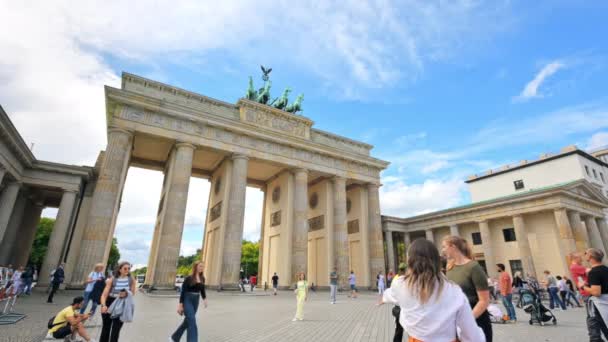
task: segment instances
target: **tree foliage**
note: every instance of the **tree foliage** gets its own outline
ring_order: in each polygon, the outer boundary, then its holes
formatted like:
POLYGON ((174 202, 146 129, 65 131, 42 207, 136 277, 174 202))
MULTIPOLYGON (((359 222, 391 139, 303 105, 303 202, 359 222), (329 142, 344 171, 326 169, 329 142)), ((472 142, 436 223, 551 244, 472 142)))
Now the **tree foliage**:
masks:
POLYGON ((49 218, 41 218, 37 228, 31 252, 28 263, 35 266, 39 270, 41 269, 44 258, 46 254, 49 241, 55 221, 55 219, 49 218))
POLYGON ((108 269, 113 270, 114 270, 116 266, 117 266, 120 259, 120 252, 117 245, 117 239, 114 237, 112 241, 112 245, 110 251, 107 266, 108 264, 108 269))
POLYGON ((245 276, 253 275, 258 273, 259 246, 260 246, 259 242, 255 242, 244 240, 242 242, 241 265, 245 276))

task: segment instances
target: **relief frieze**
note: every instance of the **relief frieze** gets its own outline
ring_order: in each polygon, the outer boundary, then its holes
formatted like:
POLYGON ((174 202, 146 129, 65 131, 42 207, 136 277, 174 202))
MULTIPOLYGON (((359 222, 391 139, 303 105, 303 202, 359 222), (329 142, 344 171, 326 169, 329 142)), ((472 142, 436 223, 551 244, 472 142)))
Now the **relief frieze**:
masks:
POLYGON ((309 219, 308 221, 309 231, 310 232, 319 230, 324 229, 324 224, 325 220, 324 219, 324 215, 320 215, 309 219))
POLYGON ((216 204, 216 205, 212 207, 210 214, 210 221, 208 222, 212 222, 219 218, 221 215, 222 206, 222 202, 221 201, 216 204))

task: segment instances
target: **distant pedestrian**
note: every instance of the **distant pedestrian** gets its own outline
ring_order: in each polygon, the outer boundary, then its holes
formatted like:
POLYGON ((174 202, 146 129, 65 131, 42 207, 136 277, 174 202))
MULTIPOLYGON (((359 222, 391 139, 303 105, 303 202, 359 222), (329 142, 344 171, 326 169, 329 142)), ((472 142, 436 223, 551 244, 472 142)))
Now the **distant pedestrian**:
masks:
POLYGON ((431 342, 440 341, 445 342, 458 340, 465 342, 481 342, 486 341, 483 332, 476 324, 469 301, 459 286, 449 281, 441 271, 441 259, 437 249, 433 243, 425 239, 415 239, 408 248, 407 259, 408 264, 406 275, 395 279, 390 288, 385 291, 383 298, 384 303, 398 304, 400 308, 399 320, 409 337, 410 341, 420 341, 431 342))
POLYGON ((272 280, 273 291, 273 295, 277 296, 277 292, 278 286, 279 278, 276 272, 275 272, 271 280, 272 280))
POLYGON ((252 275, 250 279, 250 291, 253 292, 255 287, 257 284, 257 279, 256 275, 252 275))
POLYGON ((463 238, 458 236, 449 236, 442 240, 442 254, 447 258, 446 271, 447 278, 459 286, 467 297, 477 324, 483 331, 486 338, 486 342, 492 342, 493 338, 492 324, 488 310, 487 310, 490 303, 490 297, 487 276, 485 272, 479 263, 475 261, 471 248, 467 241, 463 238))
POLYGON ((53 274, 51 282, 51 289, 49 295, 47 299, 47 303, 53 303, 53 298, 59 287, 64 281, 65 276, 64 269, 64 265, 62 262, 53 274))
POLYGON ((80 313, 84 314, 90 300, 92 302, 92 306, 90 312, 89 312, 91 317, 94 317, 96 311, 97 305, 97 301, 91 298, 94 288, 96 284, 105 281, 104 272, 105 265, 101 263, 97 263, 92 271, 89 275, 86 281, 86 285, 83 298, 84 298, 83 304, 80 309, 80 313))
POLYGON ((331 272, 329 276, 330 280, 330 303, 335 305, 336 301, 336 294, 337 290, 338 280, 337 268, 334 268, 332 272, 331 272))
POLYGON ((297 307, 296 314, 292 321, 298 321, 296 320, 303 321, 303 315, 304 303, 307 299, 308 293, 308 286, 304 272, 300 272, 298 276, 298 280, 296 284, 294 292, 296 295, 297 303, 297 307))
POLYGON ((184 320, 174 333, 170 337, 169 342, 179 342, 185 330, 187 333, 187 342, 195 342, 199 341, 198 336, 198 329, 196 321, 196 316, 201 296, 203 299, 204 307, 206 308, 208 304, 206 297, 205 286, 205 281, 203 263, 199 261, 193 265, 193 270, 192 275, 186 277, 182 286, 177 312, 180 316, 183 315, 185 316, 184 320))
POLYGON ((574 306, 575 305, 571 304, 571 299, 573 299, 578 307, 582 307, 579 301, 578 301, 574 284, 570 278, 566 276, 562 276, 565 281, 567 286, 567 291, 568 291, 567 295, 567 299, 568 303, 570 303, 573 308, 574 306))
MULTIPOLYGON (((567 297, 568 293, 568 286, 565 281, 560 275, 556 276, 559 293, 561 300, 567 308, 569 302, 567 297)), ((573 306, 572 302, 571 304, 570 302, 571 306, 573 306)))
POLYGON ((382 272, 379 272, 377 278, 377 283, 379 298, 379 303, 383 302, 382 301, 382 296, 385 290, 386 290, 384 274, 383 276, 382 272))
POLYGON ((348 278, 351 293, 350 297, 353 299, 357 298, 356 278, 356 277, 353 270, 352 272, 352 269, 348 278))
POLYGON ((592 248, 585 252, 586 261, 592 266, 588 273, 588 279, 585 283, 584 279, 578 284, 581 291, 587 294, 585 300, 587 312, 587 325, 590 342, 599 342, 603 341, 601 335, 603 334, 604 338, 608 340, 608 329, 607 325, 608 319, 608 268, 602 262, 604 258, 604 252, 598 249, 592 248))
POLYGON ((394 277, 394 274, 392 270, 389 270, 386 277, 387 283, 386 287, 389 288, 391 287, 392 281, 394 277))
POLYGON ((496 290, 496 282, 490 277, 488 277, 487 280, 489 291, 491 297, 493 301, 497 301, 496 290))
POLYGON ((23 274, 22 273, 22 278, 24 283, 23 292, 26 296, 31 294, 32 286, 34 279, 34 272, 33 268, 30 264, 25 270, 23 274))
POLYGON ((506 271, 505 265, 501 263, 496 265, 498 269, 498 273, 500 274, 499 284, 500 288, 500 292, 502 299, 503 305, 504 305, 508 315, 511 322, 516 322, 517 318, 514 306, 512 302, 512 281, 510 275, 506 271))
POLYGON ((544 272, 546 279, 546 284, 547 290, 549 294, 550 300, 550 309, 554 309, 557 306, 561 307, 561 309, 566 310, 565 304, 561 300, 559 297, 559 289, 557 283, 557 279, 552 275, 551 275, 549 270, 545 270, 544 272))
POLYGON ((20 266, 17 270, 12 273, 12 284, 10 288, 9 294, 12 294, 13 296, 17 296, 21 294, 23 290, 24 283, 22 277, 24 270, 23 266, 20 266))

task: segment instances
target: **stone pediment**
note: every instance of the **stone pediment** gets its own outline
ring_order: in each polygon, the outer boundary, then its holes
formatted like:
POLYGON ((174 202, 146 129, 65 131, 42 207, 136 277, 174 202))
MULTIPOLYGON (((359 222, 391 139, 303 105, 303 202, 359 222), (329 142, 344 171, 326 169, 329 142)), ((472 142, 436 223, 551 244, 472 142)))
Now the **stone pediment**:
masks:
POLYGON ((240 99, 237 104, 240 115, 240 120, 245 123, 253 125, 263 129, 271 130, 279 133, 286 134, 305 139, 310 139, 310 130, 313 124, 313 121, 304 117, 283 111, 269 106, 244 99, 240 99))
POLYGON ((593 184, 589 183, 589 182, 585 180, 581 182, 574 185, 567 190, 574 193, 582 197, 586 198, 590 200, 599 202, 604 203, 608 205, 608 199, 605 194, 602 193, 602 189, 593 184))

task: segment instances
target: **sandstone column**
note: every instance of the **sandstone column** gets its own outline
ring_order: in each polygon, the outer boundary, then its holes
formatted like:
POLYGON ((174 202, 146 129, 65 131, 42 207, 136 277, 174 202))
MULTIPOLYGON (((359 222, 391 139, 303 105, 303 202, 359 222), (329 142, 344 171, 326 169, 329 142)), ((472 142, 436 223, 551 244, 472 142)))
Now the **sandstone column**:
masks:
POLYGON ((295 177, 293 227, 293 233, 292 237, 293 241, 292 250, 292 279, 296 279, 296 275, 304 271, 307 275, 308 249, 308 222, 307 218, 308 212, 308 172, 304 169, 297 169, 293 172, 295 177))
POLYGON ((26 266, 29 259, 38 225, 40 221, 42 211, 44 207, 40 201, 35 203, 29 203, 26 208, 23 219, 21 223, 21 229, 19 237, 16 241, 13 251, 14 255, 13 264, 26 266))
POLYGON ((0 195, 0 243, 4 238, 8 224, 12 214, 20 187, 21 187, 21 183, 17 182, 13 182, 4 189, 0 195))
POLYGON ((576 251, 577 248, 568 216, 566 208, 554 209, 554 215, 556 223, 556 230, 558 234, 559 238, 559 252, 562 257, 562 265, 563 271, 568 270, 570 263, 569 254, 576 251))
POLYGON ((173 152, 172 159, 173 166, 167 180, 168 186, 164 199, 165 203, 164 214, 159 228, 157 257, 154 265, 148 266, 154 268, 153 277, 153 287, 174 289, 175 278, 183 231, 192 166, 194 152, 195 146, 188 143, 177 143, 173 152))
POLYGON ((108 128, 108 143, 100 170, 99 176, 92 200, 90 212, 80 249, 79 258, 72 280, 72 284, 83 284, 96 263, 106 263, 108 258, 114 232, 115 218, 117 216, 123 187, 127 172, 131 154, 133 139, 132 133, 118 128, 108 128))
POLYGON ((460 236, 459 229, 458 225, 457 224, 454 224, 450 225, 450 235, 455 236, 460 236))
POLYGON ((411 239, 410 234, 409 232, 404 232, 404 236, 405 254, 405 261, 407 264, 407 252, 409 247, 411 243, 411 239))
POLYGON ((327 266, 328 272, 333 272, 336 267, 335 241, 334 226, 334 205, 333 182, 329 180, 325 181, 326 203, 326 226, 327 266))
POLYGON ((388 264, 389 272, 391 271, 396 272, 395 258, 394 247, 393 236, 392 231, 386 231, 385 233, 385 237, 387 249, 388 264))
POLYGON ((528 233, 526 228, 524 219, 522 215, 514 215, 513 220, 514 228, 519 249, 520 258, 522 262, 524 271, 523 277, 529 274, 535 277, 537 276, 533 259, 529 242, 528 237, 528 233))
POLYGON ((234 154, 232 158, 233 165, 231 175, 231 183, 229 191, 229 199, 224 240, 221 275, 221 285, 232 285, 237 284, 239 279, 244 217, 248 167, 248 157, 241 154, 234 154))
POLYGON ((13 263, 14 255, 19 238, 20 230, 28 200, 27 199, 27 190, 22 188, 18 195, 12 210, 3 239, 0 242, 0 264, 6 264, 13 263))
POLYGON ((380 271, 385 272, 384 247, 380 207, 379 194, 379 186, 370 182, 367 186, 368 198, 368 226, 369 234, 370 256, 370 284, 376 284, 376 280, 375 277, 380 271))
POLYGON ((433 229, 428 229, 425 231, 426 235, 426 239, 430 241, 434 244, 435 244, 434 232, 433 229))
MULTIPOLYGON (((265 256, 264 250, 265 246, 264 242, 265 238, 265 231, 266 209, 266 205, 268 189, 267 183, 262 190, 264 194, 263 199, 261 228, 259 244, 258 269, 257 279, 258 283, 257 287, 264 287, 263 281, 267 281, 270 276, 264 278, 264 254, 265 256)), ((270 286, 273 284, 269 284, 269 288, 270 286)))
POLYGON ((495 268, 496 261, 493 253, 492 246, 491 232, 489 228, 489 222, 486 220, 479 222, 480 233, 482 240, 482 248, 484 255, 486 266, 488 272, 488 276, 495 278, 496 276, 495 268))
POLYGON ((346 179, 342 177, 335 177, 333 181, 334 187, 334 231, 335 257, 338 276, 339 287, 343 289, 348 287, 349 265, 348 242, 347 224, 346 195, 346 179))
POLYGON ((573 211, 569 211, 568 215, 576 245, 576 249, 580 252, 584 252, 590 245, 589 241, 589 237, 587 231, 583 225, 579 212, 573 211))
POLYGON ((606 250, 602 241, 602 238, 595 217, 591 216, 587 216, 585 219, 585 223, 588 231, 591 244, 592 247, 602 250, 606 256, 606 250))
MULTIPOLYGON (((62 197, 54 226, 50 237, 46 254, 40 272, 43 275, 48 274, 60 264, 62 255, 63 248, 70 230, 69 227, 76 200, 77 194, 75 191, 65 191, 62 197)), ((49 277, 40 277, 40 285, 48 285, 49 277)))
POLYGON ((362 265, 362 275, 359 276, 364 280, 360 283, 366 288, 371 289, 375 283, 374 278, 377 273, 373 274, 371 271, 370 244, 369 219, 368 218, 369 213, 368 202, 369 196, 367 192, 367 188, 361 187, 359 192, 360 196, 359 200, 361 204, 360 212, 361 212, 360 236, 362 265))
POLYGON ((599 231, 604 247, 605 250, 608 251, 608 225, 605 218, 597 218, 596 221, 599 231))

